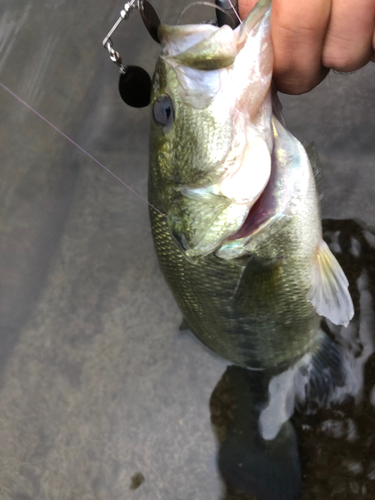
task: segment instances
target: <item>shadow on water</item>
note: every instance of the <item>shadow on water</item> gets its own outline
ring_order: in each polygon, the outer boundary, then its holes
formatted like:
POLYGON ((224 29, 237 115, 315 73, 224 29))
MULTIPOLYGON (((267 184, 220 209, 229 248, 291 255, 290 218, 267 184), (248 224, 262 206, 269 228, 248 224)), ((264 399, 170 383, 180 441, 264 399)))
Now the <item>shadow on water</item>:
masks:
POLYGON ((348 379, 350 397, 345 398, 345 404, 330 403, 318 406, 308 405, 309 410, 303 409, 295 413, 291 420, 283 425, 277 437, 272 441, 265 441, 260 435, 258 429, 259 414, 267 404, 267 388, 270 378, 263 374, 235 366, 229 366, 212 393, 210 404, 212 426, 219 444, 218 466, 226 488, 221 500, 311 500, 319 498, 338 498, 342 499, 375 498, 375 386, 374 317, 373 300, 375 289, 375 235, 356 220, 340 220, 324 219, 323 224, 324 238, 340 263, 350 283, 350 290, 355 308, 355 315, 348 328, 340 327, 324 322, 323 329, 341 347, 346 365, 350 371, 348 379))

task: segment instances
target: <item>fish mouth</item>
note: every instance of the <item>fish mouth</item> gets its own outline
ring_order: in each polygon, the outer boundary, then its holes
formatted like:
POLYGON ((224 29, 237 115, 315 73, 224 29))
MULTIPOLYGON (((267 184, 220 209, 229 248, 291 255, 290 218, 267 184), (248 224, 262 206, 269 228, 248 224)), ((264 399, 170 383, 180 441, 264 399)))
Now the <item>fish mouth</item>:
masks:
POLYGON ((251 207, 247 216, 240 228, 226 240, 228 243, 246 239, 267 228, 281 217, 289 217, 292 213, 290 209, 292 199, 295 195, 298 184, 300 184, 302 176, 307 181, 305 171, 299 166, 308 160, 305 149, 298 141, 291 142, 291 135, 274 115, 272 119, 273 135, 274 139, 271 157, 271 172, 269 180, 262 193, 252 207, 251 207))
POLYGON ((254 224, 256 222, 256 218, 257 214, 261 208, 265 193, 263 192, 255 203, 251 208, 248 215, 245 220, 241 227, 237 231, 237 232, 228 238, 227 241, 233 241, 244 238, 248 236, 254 231, 252 231, 254 224))
POLYGON ((244 239, 252 235, 274 215, 277 204, 275 188, 275 173, 273 168, 271 168, 271 176, 266 186, 254 204, 252 205, 246 218, 242 225, 234 234, 227 238, 228 242, 244 239))

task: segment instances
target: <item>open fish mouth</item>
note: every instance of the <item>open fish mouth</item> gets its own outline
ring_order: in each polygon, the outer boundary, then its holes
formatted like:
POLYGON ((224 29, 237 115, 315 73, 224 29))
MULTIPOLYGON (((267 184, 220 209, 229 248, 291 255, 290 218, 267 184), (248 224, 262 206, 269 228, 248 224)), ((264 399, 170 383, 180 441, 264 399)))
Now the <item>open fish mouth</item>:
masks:
POLYGON ((260 223, 262 219, 262 215, 270 208, 270 198, 272 198, 272 191, 274 187, 268 183, 264 190, 251 208, 244 222, 237 232, 232 235, 228 237, 228 241, 233 241, 245 238, 247 237, 258 228, 260 223))

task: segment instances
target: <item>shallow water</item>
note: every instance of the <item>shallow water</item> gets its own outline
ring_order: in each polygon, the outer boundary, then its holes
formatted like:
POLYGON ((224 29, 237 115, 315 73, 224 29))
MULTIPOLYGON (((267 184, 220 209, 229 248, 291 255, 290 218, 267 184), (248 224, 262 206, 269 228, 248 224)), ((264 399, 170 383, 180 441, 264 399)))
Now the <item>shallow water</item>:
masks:
MULTIPOLYGON (((0 499, 9 500, 65 500, 85 499, 188 500, 192 499, 223 500, 248 498, 224 483, 217 467, 217 453, 238 413, 238 404, 228 363, 207 351, 190 334, 178 332, 181 316, 161 275, 152 244, 147 205, 0 88, 1 237, 0 242, 0 499)), ((349 278, 357 313, 354 329, 344 337, 364 368, 363 390, 356 401, 305 416, 297 414, 293 417, 301 460, 304 499, 339 498, 375 498, 375 395, 374 357, 371 353, 374 330, 374 238, 370 229, 375 219, 374 188, 375 172, 374 117, 375 65, 370 65, 353 75, 330 75, 322 85, 304 97, 282 97, 286 120, 292 132, 304 142, 315 141, 323 166, 323 211, 325 234, 349 278)), ((146 197, 148 158, 148 109, 134 109, 124 106, 117 93, 117 71, 100 44, 117 17, 122 4, 114 0, 91 2, 3 0, 0 7, 0 80, 137 191, 146 197)), ((135 13, 113 39, 127 64, 139 64, 151 72, 159 50, 135 13)), ((174 22, 185 1, 152 2, 163 21, 174 22)))

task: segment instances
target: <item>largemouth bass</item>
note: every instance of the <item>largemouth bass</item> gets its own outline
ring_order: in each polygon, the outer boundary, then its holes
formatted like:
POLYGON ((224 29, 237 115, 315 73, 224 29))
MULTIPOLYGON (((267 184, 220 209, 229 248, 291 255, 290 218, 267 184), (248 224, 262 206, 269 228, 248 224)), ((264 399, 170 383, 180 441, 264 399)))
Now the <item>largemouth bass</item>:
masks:
POLYGON ((150 211, 153 238, 161 269, 190 328, 199 339, 215 352, 236 364, 254 369, 282 371, 295 363, 305 355, 319 350, 322 334, 319 328, 322 315, 336 324, 347 325, 353 315, 353 307, 344 273, 322 238, 320 210, 314 176, 306 150, 285 128, 276 94, 272 87, 273 51, 270 32, 270 0, 260 0, 244 22, 236 29, 206 25, 161 26, 157 29, 162 48, 153 79, 151 100, 152 116, 150 147, 149 202, 166 215, 150 211))

